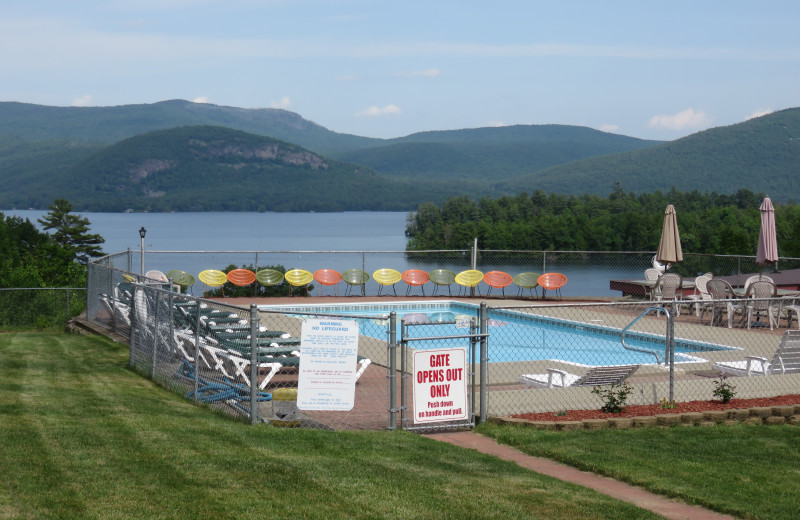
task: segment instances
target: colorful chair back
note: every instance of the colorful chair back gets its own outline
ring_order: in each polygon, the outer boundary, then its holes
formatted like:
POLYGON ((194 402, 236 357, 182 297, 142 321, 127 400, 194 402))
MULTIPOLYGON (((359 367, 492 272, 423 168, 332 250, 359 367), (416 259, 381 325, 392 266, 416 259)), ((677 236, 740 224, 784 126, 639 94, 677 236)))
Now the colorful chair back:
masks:
POLYGON ((322 294, 322 286, 334 286, 334 295, 336 295, 336 287, 338 283, 342 281, 342 275, 338 271, 330 269, 321 269, 314 272, 313 277, 316 282, 320 284, 320 294, 322 294))
POLYGON ((395 295, 396 295, 395 284, 401 280, 401 273, 397 270, 386 268, 375 270, 372 276, 375 281, 380 284, 378 294, 380 297, 382 288, 385 286, 391 286, 395 295))
POLYGON ((216 288, 222 286, 227 280, 227 276, 224 272, 217 270, 210 269, 212 270, 204 270, 198 274, 198 278, 201 282, 210 287, 216 288))
POLYGON ((431 282, 435 284, 434 291, 434 295, 436 294, 436 290, 441 286, 448 286, 448 294, 452 296, 450 286, 455 281, 456 274, 452 271, 444 269, 437 269, 429 272, 429 278, 431 282))
POLYGON ((256 280, 256 276, 254 272, 250 270, 241 268, 239 269, 234 269, 228 272, 227 277, 227 281, 235 285, 244 287, 253 284, 256 280))
POLYGON ((267 287, 281 284, 284 280, 284 274, 277 270, 273 269, 261 269, 256 274, 256 281, 261 285, 267 287))
POLYGON ((512 284, 513 280, 511 275, 502 271, 490 271, 483 275, 483 281, 490 287, 489 292, 490 294, 492 288, 500 288, 504 297, 504 288, 512 284))
POLYGON ((411 270, 407 270, 402 273, 402 279, 407 285, 407 290, 406 295, 409 294, 411 287, 420 286, 422 291, 422 295, 424 296, 424 285, 431 280, 428 273, 422 270, 413 269, 411 270))
POLYGON ((291 269, 285 273, 284 279, 290 284, 290 296, 292 293, 292 288, 305 286, 307 295, 309 294, 309 284, 313 281, 313 277, 312 273, 306 270, 298 269, 291 269))
POLYGON ((483 279, 483 272, 476 270, 466 270, 459 273, 455 276, 455 282, 459 285, 465 288, 473 288, 480 284, 483 279))
POLYGON ((180 286, 182 292, 186 292, 195 282, 194 276, 184 271, 178 270, 172 270, 167 273, 167 278, 172 280, 174 284, 180 286))
POLYGON ((536 289, 539 285, 538 280, 540 273, 532 272, 525 272, 516 275, 513 279, 513 283, 519 287, 518 295, 522 295, 524 289, 530 290, 532 296, 535 296, 536 289))
POLYGON ((552 290, 556 291, 557 297, 561 299, 561 293, 560 289, 567 283, 567 277, 560 273, 546 273, 541 275, 538 279, 539 286, 543 288, 543 298, 545 295, 545 290, 552 290))
POLYGON ((361 286, 362 296, 365 296, 365 286, 371 276, 365 271, 357 269, 351 269, 343 272, 342 275, 342 279, 348 286, 346 293, 347 295, 353 287, 361 286))

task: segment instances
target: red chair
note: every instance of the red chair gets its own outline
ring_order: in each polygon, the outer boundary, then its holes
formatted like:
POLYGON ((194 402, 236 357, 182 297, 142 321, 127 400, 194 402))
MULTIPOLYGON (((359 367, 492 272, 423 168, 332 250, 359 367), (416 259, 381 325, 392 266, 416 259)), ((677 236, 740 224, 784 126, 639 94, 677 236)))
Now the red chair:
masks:
POLYGON ((538 283, 543 289, 543 294, 542 298, 544 298, 547 290, 552 290, 556 291, 557 297, 561 299, 561 293, 560 289, 567 283, 567 277, 560 273, 544 273, 538 279, 538 283))
POLYGON ((416 269, 407 270, 402 273, 402 280, 408 285, 406 295, 409 295, 411 287, 420 286, 422 291, 422 295, 424 296, 424 285, 431 280, 428 273, 424 271, 416 269))
POLYGON ((246 269, 234 269, 227 273, 227 281, 235 285, 244 287, 250 285, 256 281, 256 276, 254 272, 250 270, 246 269))
POLYGON ((483 282, 490 286, 489 294, 491 292, 491 288, 500 288, 504 297, 504 288, 512 284, 513 280, 511 275, 502 271, 490 271, 485 274, 483 278, 483 282))
POLYGON ((337 291, 336 285, 342 281, 342 275, 337 271, 329 269, 321 269, 314 272, 313 276, 314 280, 320 284, 320 295, 322 295, 322 286, 334 286, 334 295, 336 295, 337 291))

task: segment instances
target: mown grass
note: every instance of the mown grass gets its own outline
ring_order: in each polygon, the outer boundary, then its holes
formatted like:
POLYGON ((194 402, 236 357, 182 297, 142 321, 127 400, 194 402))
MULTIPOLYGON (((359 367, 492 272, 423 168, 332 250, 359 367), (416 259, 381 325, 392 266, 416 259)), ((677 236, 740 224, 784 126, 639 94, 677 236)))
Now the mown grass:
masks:
POLYGON ((486 424, 478 428, 479 432, 531 455, 554 459, 579 468, 625 481, 654 492, 743 518, 754 519, 794 519, 800 516, 800 426, 718 425, 714 427, 685 427, 582 431, 546 431, 516 426, 486 424))
POLYGON ((232 421, 174 395, 127 369, 127 348, 103 338, 51 333, 0 333, 0 518, 29 519, 72 518, 124 519, 363 518, 494 518, 601 519, 658 518, 653 514, 599 494, 524 470, 511 463, 404 432, 339 432, 283 429, 232 421))

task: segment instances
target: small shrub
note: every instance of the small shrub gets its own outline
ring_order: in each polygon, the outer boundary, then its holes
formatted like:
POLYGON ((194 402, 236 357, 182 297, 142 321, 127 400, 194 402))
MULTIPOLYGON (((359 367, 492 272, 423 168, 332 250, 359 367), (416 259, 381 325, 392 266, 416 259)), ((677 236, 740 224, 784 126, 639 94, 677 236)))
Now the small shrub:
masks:
POLYGON ((619 385, 612 384, 607 388, 597 386, 593 388, 592 392, 602 397, 604 401, 601 410, 606 413, 620 413, 624 411, 627 398, 633 389, 627 383, 623 383, 619 385))
POLYGON ((727 375, 722 375, 719 380, 714 381, 715 385, 716 385, 714 390, 713 395, 721 400, 722 403, 729 403, 735 395, 735 386, 727 382, 727 375))
POLYGON ((677 408, 677 404, 674 400, 670 400, 666 398, 662 398, 659 404, 660 408, 665 409, 673 409, 677 408))

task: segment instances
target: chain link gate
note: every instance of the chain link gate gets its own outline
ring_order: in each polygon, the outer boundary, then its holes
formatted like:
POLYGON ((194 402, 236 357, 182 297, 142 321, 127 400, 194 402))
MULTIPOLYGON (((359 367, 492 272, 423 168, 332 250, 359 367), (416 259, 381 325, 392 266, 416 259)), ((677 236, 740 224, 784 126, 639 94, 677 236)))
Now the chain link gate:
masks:
MULTIPOLYGON (((479 316, 462 316, 452 319, 443 312, 441 317, 435 315, 405 315, 400 322, 400 340, 396 344, 392 338, 391 344, 399 351, 400 363, 400 406, 396 407, 394 401, 390 399, 390 429, 395 428, 395 415, 399 413, 401 429, 412 431, 435 431, 472 428, 476 421, 476 410, 480 409, 480 422, 486 420, 486 365, 488 361, 488 338, 486 316, 486 304, 481 304, 479 316), (447 415, 459 416, 453 420, 448 420, 447 415), (464 366, 459 365, 462 351, 464 366), (458 392, 462 387, 465 393, 458 392)), ((393 311, 390 318, 392 330, 396 330, 397 316, 393 311)), ((390 380, 390 388, 397 384, 390 380)), ((390 363, 394 362, 395 356, 391 356, 390 363)), ((390 367, 390 374, 397 372, 390 367)))

